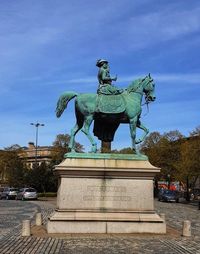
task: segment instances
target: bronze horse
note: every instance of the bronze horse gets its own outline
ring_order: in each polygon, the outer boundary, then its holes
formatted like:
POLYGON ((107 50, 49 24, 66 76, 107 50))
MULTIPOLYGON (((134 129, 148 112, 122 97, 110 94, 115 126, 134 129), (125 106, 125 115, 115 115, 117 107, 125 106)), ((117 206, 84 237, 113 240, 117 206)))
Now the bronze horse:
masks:
MULTIPOLYGON (((127 89, 125 89, 121 95, 124 101, 124 111, 119 114, 107 114, 103 114, 105 120, 104 124, 101 119, 102 124, 107 126, 107 128, 111 133, 111 141, 113 138, 114 134, 120 123, 129 123, 130 128, 130 132, 132 143, 132 148, 135 153, 135 145, 143 141, 149 131, 141 122, 140 117, 142 110, 141 104, 144 93, 147 101, 154 101, 156 97, 155 96, 154 91, 155 85, 152 78, 151 78, 150 74, 142 79, 138 79, 131 82, 127 89), (140 139, 136 140, 136 127, 141 129, 145 132, 140 139), (111 115, 112 117, 111 121, 108 120, 111 115), (113 125, 110 123, 114 122, 113 125), (109 130, 109 125, 111 129, 109 130)), ((98 99, 97 99, 99 95, 95 94, 78 94, 74 92, 67 92, 62 93, 57 103, 56 114, 57 118, 61 116, 63 112, 67 107, 68 102, 72 99, 76 97, 75 101, 75 105, 76 123, 74 127, 71 131, 71 136, 69 144, 69 148, 71 149, 71 153, 75 151, 75 136, 78 132, 80 130, 87 136, 92 146, 91 152, 97 152, 97 145, 93 137, 90 133, 89 130, 93 120, 97 119, 98 124, 98 113, 96 112, 98 99)), ((104 141, 109 141, 104 139, 105 135, 101 133, 102 126, 96 124, 94 124, 94 135, 100 139, 104 141)), ((108 97, 109 101, 109 95, 103 95, 108 97)))

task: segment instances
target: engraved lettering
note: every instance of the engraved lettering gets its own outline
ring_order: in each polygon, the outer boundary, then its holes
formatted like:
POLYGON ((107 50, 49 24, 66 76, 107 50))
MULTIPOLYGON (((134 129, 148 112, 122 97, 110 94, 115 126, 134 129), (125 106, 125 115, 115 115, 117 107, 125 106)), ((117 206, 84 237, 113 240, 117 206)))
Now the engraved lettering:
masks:
POLYGON ((126 187, 122 186, 87 186, 87 190, 93 192, 121 192, 119 193, 123 192, 126 192, 126 187))
POLYGON ((89 196, 83 196, 83 200, 86 201, 131 201, 131 197, 129 196, 93 196, 87 195, 89 196))

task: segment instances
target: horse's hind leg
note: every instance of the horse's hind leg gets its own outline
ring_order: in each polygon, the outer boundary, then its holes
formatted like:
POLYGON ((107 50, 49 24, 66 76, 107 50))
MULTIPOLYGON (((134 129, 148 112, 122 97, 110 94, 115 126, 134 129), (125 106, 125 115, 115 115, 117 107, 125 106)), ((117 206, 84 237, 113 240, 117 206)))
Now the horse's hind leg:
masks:
POLYGON ((93 120, 93 115, 88 115, 90 116, 86 116, 84 122, 83 128, 81 130, 88 138, 90 142, 92 145, 92 147, 91 152, 92 152, 96 153, 97 149, 97 145, 95 141, 89 131, 91 124, 93 120))
POLYGON ((69 144, 69 149, 72 151, 70 152, 75 152, 75 136, 78 132, 83 126, 84 118, 83 116, 77 108, 76 106, 75 108, 76 118, 76 122, 75 126, 71 129, 71 132, 69 144))
POLYGON ((69 144, 69 149, 72 151, 70 152, 75 152, 75 136, 77 133, 82 127, 83 126, 77 123, 75 125, 71 130, 71 132, 69 144))
POLYGON ((139 118, 137 122, 137 127, 143 130, 144 132, 141 138, 135 141, 137 142, 134 143, 138 144, 144 141, 145 138, 149 132, 149 131, 141 122, 139 118))

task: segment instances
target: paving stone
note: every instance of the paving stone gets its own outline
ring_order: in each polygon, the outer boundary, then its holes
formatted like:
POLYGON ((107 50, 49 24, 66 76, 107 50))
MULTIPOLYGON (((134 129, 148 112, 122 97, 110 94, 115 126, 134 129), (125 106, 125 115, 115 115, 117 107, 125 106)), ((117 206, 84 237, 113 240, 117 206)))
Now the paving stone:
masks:
POLYGON ((0 253, 3 254, 59 254, 112 254, 138 254, 148 254, 152 253, 159 254, 172 254, 184 253, 193 254, 200 254, 200 212, 197 207, 186 204, 168 203, 155 201, 155 208, 158 213, 165 213, 167 224, 181 232, 183 220, 190 220, 192 224, 192 237, 187 238, 179 236, 174 237, 173 235, 164 236, 152 235, 127 235, 123 234, 101 235, 96 234, 82 235, 75 235, 73 234, 60 237, 37 237, 33 236, 27 237, 21 237, 22 220, 26 219, 30 219, 33 226, 36 212, 41 212, 43 217, 43 223, 46 224, 47 218, 54 212, 55 206, 50 203, 43 201, 33 201, 29 202, 15 201, 4 201, 0 200, 0 253))

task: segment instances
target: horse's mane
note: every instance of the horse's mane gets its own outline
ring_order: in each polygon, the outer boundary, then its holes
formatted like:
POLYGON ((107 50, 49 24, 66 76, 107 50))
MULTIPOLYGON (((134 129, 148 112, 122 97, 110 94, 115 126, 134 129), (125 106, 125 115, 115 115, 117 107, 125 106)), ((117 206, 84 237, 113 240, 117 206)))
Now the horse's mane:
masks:
POLYGON ((140 79, 137 79, 131 82, 131 83, 127 88, 127 92, 130 92, 134 90, 139 84, 140 83, 141 83, 143 79, 142 78, 138 78, 140 79))

